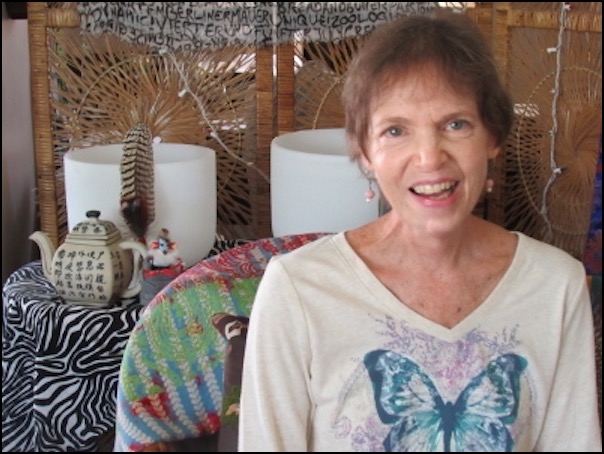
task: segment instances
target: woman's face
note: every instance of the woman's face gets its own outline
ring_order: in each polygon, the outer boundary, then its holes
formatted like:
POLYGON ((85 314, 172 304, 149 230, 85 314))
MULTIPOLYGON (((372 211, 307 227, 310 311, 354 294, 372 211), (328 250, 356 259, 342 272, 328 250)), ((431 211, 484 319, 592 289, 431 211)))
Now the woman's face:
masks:
POLYGON ((375 101, 369 125, 369 137, 362 164, 374 173, 382 193, 402 222, 416 230, 437 235, 446 233, 461 227, 464 221, 471 213, 484 189, 487 175, 487 160, 496 156, 499 151, 493 138, 481 121, 475 99, 463 90, 456 89, 434 71, 426 70, 396 82, 392 87, 383 91, 375 101))

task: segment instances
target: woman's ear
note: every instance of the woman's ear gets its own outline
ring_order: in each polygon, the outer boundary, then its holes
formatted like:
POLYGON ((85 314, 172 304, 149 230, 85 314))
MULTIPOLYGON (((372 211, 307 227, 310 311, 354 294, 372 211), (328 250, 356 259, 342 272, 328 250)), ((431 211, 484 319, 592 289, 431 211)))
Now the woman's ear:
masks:
POLYGON ((494 139, 491 145, 490 145, 488 150, 487 151, 488 158, 492 160, 494 159, 500 154, 501 150, 501 146, 496 145, 494 139))
POLYGON ((359 163, 360 167, 366 171, 372 172, 373 171, 373 167, 370 160, 367 158, 366 151, 365 153, 364 151, 360 153, 359 158, 359 163))

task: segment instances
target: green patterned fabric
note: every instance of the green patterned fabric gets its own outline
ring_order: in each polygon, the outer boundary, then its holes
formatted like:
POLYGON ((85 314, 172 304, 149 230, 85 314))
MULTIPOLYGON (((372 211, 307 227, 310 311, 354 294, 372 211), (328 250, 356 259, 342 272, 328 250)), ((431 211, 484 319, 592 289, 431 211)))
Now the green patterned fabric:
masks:
POLYGON ((213 434, 220 430, 224 386, 223 381, 225 360, 228 341, 212 326, 212 318, 217 312, 249 317, 256 290, 268 261, 274 255, 288 252, 316 239, 323 234, 307 234, 275 238, 268 238, 244 244, 200 262, 177 277, 149 302, 131 334, 123 356, 118 383, 115 451, 141 451, 146 445, 158 441, 175 441, 213 434))

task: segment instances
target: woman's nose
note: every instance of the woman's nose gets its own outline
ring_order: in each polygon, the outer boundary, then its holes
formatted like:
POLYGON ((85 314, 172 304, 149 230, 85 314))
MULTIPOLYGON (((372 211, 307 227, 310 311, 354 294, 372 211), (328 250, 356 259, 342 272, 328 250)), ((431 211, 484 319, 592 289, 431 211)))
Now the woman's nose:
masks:
POLYGON ((447 158, 447 154, 443 142, 438 134, 434 132, 427 132, 429 133, 418 134, 416 137, 416 158, 419 166, 427 170, 432 170, 433 168, 437 168, 444 163, 447 158))

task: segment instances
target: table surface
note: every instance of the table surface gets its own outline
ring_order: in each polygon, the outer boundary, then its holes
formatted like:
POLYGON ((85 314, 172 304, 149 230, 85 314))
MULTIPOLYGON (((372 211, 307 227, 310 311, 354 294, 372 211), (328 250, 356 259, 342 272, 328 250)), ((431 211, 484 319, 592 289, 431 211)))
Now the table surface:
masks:
POLYGON ((41 263, 35 260, 10 275, 3 287, 2 342, 2 451, 40 452, 47 451, 95 451, 98 437, 114 427, 115 407, 119 371, 124 347, 143 307, 135 303, 125 307, 100 307, 66 304, 43 274, 41 263))

